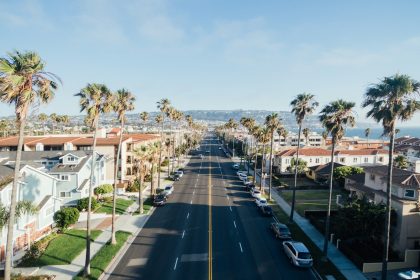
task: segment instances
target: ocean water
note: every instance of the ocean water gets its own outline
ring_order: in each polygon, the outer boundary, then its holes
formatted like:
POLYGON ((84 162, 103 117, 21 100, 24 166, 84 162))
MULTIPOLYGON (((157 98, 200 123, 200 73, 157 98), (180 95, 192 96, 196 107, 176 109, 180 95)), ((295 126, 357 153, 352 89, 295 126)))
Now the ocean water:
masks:
MULTIPOLYGON (((418 127, 404 127, 400 128, 399 127, 400 131, 397 135, 397 137, 409 136, 414 137, 419 137, 420 139, 420 126, 418 127)), ((361 138, 365 138, 365 128, 354 128, 352 129, 347 129, 345 135, 345 137, 353 137, 357 136, 361 138)), ((371 132, 369 138, 372 139, 382 139, 383 128, 371 128, 371 132)), ((322 130, 316 132, 321 133, 322 133, 322 130)))

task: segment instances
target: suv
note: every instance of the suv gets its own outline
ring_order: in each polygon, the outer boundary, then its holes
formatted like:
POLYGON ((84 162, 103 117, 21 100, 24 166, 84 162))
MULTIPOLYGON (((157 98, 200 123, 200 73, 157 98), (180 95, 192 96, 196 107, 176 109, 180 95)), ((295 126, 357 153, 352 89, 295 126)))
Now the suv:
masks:
POLYGON ((268 201, 264 198, 257 197, 255 201, 256 205, 259 207, 268 206, 267 202, 268 201))
POLYGON ((156 206, 161 206, 165 204, 167 200, 167 196, 164 194, 159 194, 155 196, 153 203, 156 206))
POLYGON ((290 231, 286 225, 281 223, 274 222, 273 224, 272 222, 270 227, 274 233, 276 237, 276 238, 285 239, 291 239, 291 235, 290 231))
POLYGON ((251 189, 251 193, 252 197, 256 198, 260 198, 261 197, 261 193, 258 189, 257 191, 254 187, 254 189, 251 189))
POLYGON ((299 267, 311 267, 313 264, 313 260, 311 255, 309 251, 305 245, 301 242, 293 241, 284 241, 283 244, 283 248, 286 255, 289 259, 291 263, 292 264, 299 267))

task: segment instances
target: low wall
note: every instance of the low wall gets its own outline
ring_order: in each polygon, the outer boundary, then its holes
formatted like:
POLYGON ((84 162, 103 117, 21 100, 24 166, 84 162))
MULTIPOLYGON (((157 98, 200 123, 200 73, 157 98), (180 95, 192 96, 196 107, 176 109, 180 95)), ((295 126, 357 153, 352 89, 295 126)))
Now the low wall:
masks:
MULTIPOLYGON (((405 257, 403 262, 388 262, 388 270, 401 269, 416 267, 420 264, 419 263, 420 250, 406 250, 405 253, 405 257)), ((381 271, 382 267, 382 263, 364 263, 363 266, 363 273, 376 272, 381 271)))

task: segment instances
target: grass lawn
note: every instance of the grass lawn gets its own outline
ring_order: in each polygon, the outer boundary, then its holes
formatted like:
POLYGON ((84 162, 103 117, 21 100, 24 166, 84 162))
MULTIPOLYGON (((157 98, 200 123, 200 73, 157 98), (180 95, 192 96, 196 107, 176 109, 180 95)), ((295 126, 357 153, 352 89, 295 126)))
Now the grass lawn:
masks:
POLYGON ((98 279, 103 272, 125 243, 128 238, 131 234, 127 232, 121 231, 117 231, 116 234, 117 245, 111 245, 110 241, 104 246, 100 250, 94 257, 91 262, 91 274, 87 277, 82 277, 83 271, 80 272, 79 275, 74 278, 75 280, 90 279, 98 279))
MULTIPOLYGON (((326 210, 328 206, 328 200, 329 190, 297 190, 296 193, 296 211, 300 214, 298 215, 304 216, 304 210, 326 210)), ((348 194, 343 191, 339 190, 334 190, 332 197, 332 209, 338 208, 335 202, 336 196, 340 194, 344 196, 348 194)), ((283 190, 279 193, 290 205, 292 198, 292 191, 286 190, 288 191, 283 190)))
POLYGON ((294 222, 290 224, 288 215, 276 204, 271 203, 271 206, 276 217, 281 223, 287 224, 292 234, 293 239, 302 242, 307 246, 311 253, 314 260, 314 266, 318 273, 322 276, 328 275, 332 275, 338 280, 344 280, 346 279, 336 267, 330 261, 326 262, 321 261, 322 256, 322 252, 300 228, 294 222))
MULTIPOLYGON (((35 267, 49 265, 61 265, 68 264, 84 250, 86 245, 86 231, 84 230, 72 229, 62 234, 58 234, 53 240, 51 240, 48 246, 44 252, 39 258, 35 259, 29 259, 25 260, 18 265, 21 267, 35 267)), ((94 240, 98 237, 101 232, 100 230, 91 230, 91 239, 94 240)))
MULTIPOLYGON (((126 210, 130 205, 134 203, 134 201, 129 199, 117 198, 116 203, 116 214, 124 214, 126 210)), ((105 202, 94 212, 99 213, 101 213, 112 214, 113 204, 112 202, 105 202)))

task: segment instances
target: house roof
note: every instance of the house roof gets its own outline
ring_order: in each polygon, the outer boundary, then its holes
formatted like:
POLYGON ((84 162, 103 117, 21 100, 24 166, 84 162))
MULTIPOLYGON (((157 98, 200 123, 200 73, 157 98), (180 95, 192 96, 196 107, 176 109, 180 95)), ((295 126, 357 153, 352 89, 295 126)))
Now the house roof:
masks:
MULTIPOLYGON (((325 149, 317 148, 301 148, 299 151, 299 155, 306 156, 327 156, 331 155, 331 151, 325 149)), ((284 156, 293 156, 296 154, 297 150, 297 148, 292 148, 294 149, 287 149, 280 152, 276 155, 281 157, 284 156)))
POLYGON ((365 180, 365 174, 364 172, 359 174, 354 174, 347 177, 347 179, 348 179, 356 183, 364 184, 365 180))
POLYGON ((396 143, 410 139, 412 137, 406 136, 402 136, 404 137, 400 137, 396 139, 395 138, 395 143, 396 143))
POLYGON ((81 184, 77 189, 77 191, 79 191, 83 190, 86 185, 87 187, 87 185, 90 180, 91 179, 87 179, 83 180, 81 184))
MULTIPOLYGON (((307 168, 315 172, 320 175, 323 174, 329 174, 331 169, 331 162, 328 163, 307 168)), ((345 165, 338 163, 335 162, 334 164, 334 168, 340 167, 345 165)))
POLYGON ((359 149, 355 150, 340 150, 336 152, 335 151, 335 155, 373 155, 384 154, 388 154, 388 150, 382 149, 359 149))
MULTIPOLYGON (((36 146, 37 143, 41 143, 44 145, 62 145, 65 143, 71 143, 74 145, 93 145, 93 135, 78 135, 76 136, 38 136, 24 137, 24 145, 31 146, 36 146)), ((134 141, 146 141, 150 140, 157 139, 161 136, 154 134, 123 134, 123 141, 130 139, 134 141)), ((17 146, 18 140, 18 136, 10 136, 12 137, 0 138, 0 147, 17 146)), ((118 145, 120 139, 116 137, 107 138, 97 137, 97 145, 118 145)))
POLYGON ((78 163, 79 164, 58 164, 53 167, 49 172, 51 173, 68 172, 79 172, 90 158, 91 158, 91 155, 88 156, 81 159, 78 163))
MULTIPOLYGON (((393 173, 392 178, 393 184, 397 184, 404 187, 415 187, 420 188, 420 173, 417 173, 410 171, 397 168, 394 167, 392 171, 393 173)), ((378 175, 384 178, 384 180, 387 176, 388 172, 388 166, 371 166, 369 167, 365 167, 365 172, 374 173, 372 174, 378 175)))
POLYGON ((410 144, 420 141, 420 139, 415 137, 414 137, 412 138, 411 138, 407 140, 402 141, 403 144, 410 144))
POLYGON ((41 210, 49 200, 52 196, 53 195, 46 195, 42 200, 37 206, 38 210, 41 210))

